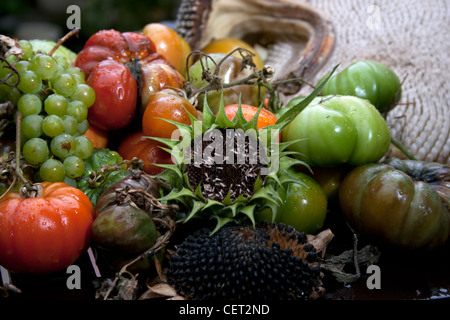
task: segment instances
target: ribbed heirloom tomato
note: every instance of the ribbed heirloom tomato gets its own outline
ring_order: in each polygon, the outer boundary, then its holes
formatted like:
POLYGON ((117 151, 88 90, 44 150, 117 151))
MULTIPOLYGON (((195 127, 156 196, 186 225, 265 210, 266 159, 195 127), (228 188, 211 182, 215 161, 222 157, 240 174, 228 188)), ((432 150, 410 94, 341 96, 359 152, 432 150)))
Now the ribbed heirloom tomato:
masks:
POLYGON ((375 162, 382 158, 388 150, 390 143, 390 133, 386 122, 375 107, 369 101, 353 96, 327 96, 316 98, 295 117, 282 131, 282 141, 297 141, 288 147, 288 149, 297 152, 296 157, 312 166, 333 166, 345 164, 354 165, 375 162))
POLYGON ((325 85, 322 90, 322 95, 345 95, 356 96, 360 98, 369 100, 380 112, 387 112, 401 98, 401 83, 395 72, 385 65, 376 61, 365 60, 355 62, 339 73, 333 75, 325 85))
POLYGON ((122 33, 115 30, 100 30, 88 39, 84 47, 79 53, 74 65, 81 68, 86 76, 86 83, 92 87, 97 95, 94 105, 89 108, 88 120, 98 127, 104 130, 115 130, 123 128, 130 123, 135 113, 138 94, 138 88, 137 83, 130 69, 147 57, 156 52, 156 48, 149 38, 136 32, 128 32, 122 33))
POLYGON ((8 193, 0 201, 0 264, 12 272, 43 274, 55 272, 64 269, 73 263, 87 247, 91 238, 91 228, 94 217, 94 209, 88 197, 80 190, 61 182, 54 183, 42 182, 42 193, 36 197, 23 198, 17 193, 8 193))
POLYGON ((344 179, 339 190, 339 200, 343 215, 349 224, 362 235, 372 238, 383 244, 409 250, 440 247, 444 245, 449 237, 450 223, 450 189, 449 185, 450 167, 439 163, 425 162, 392 158, 383 163, 375 163, 359 166, 352 170, 344 179))
POLYGON ((96 126, 106 131, 122 129, 131 123, 136 111, 136 104, 139 100, 142 105, 141 109, 144 108, 150 95, 166 86, 181 88, 183 81, 182 75, 160 54, 156 51, 156 47, 152 40, 144 34, 136 32, 121 32, 114 30, 100 30, 89 38, 84 47, 79 53, 75 62, 76 66, 82 69, 86 76, 86 83, 92 87, 96 94, 96 101, 89 109, 88 120, 96 126))

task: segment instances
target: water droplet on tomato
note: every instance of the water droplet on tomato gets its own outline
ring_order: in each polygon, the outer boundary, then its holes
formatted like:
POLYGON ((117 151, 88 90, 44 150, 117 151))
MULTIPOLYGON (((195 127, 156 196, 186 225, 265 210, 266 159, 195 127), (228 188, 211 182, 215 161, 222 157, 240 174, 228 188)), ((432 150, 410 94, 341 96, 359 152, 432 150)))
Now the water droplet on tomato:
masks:
POLYGON ((119 99, 123 99, 125 95, 125 91, 124 91, 123 87, 118 87, 116 91, 117 95, 119 99))

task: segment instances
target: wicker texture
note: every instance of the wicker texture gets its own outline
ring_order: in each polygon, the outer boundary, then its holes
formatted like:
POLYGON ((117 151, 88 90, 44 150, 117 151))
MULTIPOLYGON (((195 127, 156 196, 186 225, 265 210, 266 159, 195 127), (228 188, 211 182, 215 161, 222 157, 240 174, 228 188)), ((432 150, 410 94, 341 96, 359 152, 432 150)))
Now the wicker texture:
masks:
MULTIPOLYGON (((392 135, 411 151, 416 158, 427 161, 435 161, 450 164, 450 97, 448 81, 450 42, 449 24, 450 10, 450 2, 446 0, 404 0, 400 1, 380 0, 306 0, 302 2, 318 8, 328 15, 335 28, 336 36, 336 47, 328 62, 316 76, 317 80, 340 61, 340 71, 355 60, 372 59, 384 63, 392 68, 404 81, 400 105, 390 112, 387 119, 392 135)), ((393 150, 393 155, 400 155, 393 150)))

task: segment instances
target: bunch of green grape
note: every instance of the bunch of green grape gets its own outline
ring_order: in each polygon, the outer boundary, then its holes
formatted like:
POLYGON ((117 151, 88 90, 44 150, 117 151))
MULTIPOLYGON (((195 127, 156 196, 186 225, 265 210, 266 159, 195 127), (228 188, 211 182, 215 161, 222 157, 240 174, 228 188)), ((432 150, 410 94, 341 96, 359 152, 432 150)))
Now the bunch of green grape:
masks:
POLYGON ((95 91, 85 83, 85 76, 82 70, 71 65, 69 61, 62 55, 50 55, 40 52, 34 52, 31 43, 26 40, 20 40, 19 43, 23 51, 23 56, 15 62, 12 55, 7 58, 10 63, 16 62, 14 67, 17 73, 6 67, 6 62, 2 62, 0 70, 0 78, 9 83, 16 83, 20 79, 17 86, 1 85, 0 96, 2 100, 11 101, 22 115, 21 128, 22 154, 26 162, 38 168, 38 175, 42 181, 70 181, 77 178, 84 174, 85 166, 84 159, 88 158, 93 152, 93 143, 83 135, 88 128, 89 124, 87 119, 88 109, 95 102, 95 91))

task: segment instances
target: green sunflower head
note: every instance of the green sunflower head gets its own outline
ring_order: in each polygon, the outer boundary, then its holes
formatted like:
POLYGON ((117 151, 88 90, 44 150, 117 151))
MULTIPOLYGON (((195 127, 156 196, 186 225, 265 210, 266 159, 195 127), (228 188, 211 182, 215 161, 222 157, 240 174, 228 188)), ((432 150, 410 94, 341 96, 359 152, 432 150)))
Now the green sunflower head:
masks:
POLYGON ((203 116, 201 121, 191 114, 191 125, 165 120, 175 125, 179 136, 168 139, 152 138, 166 144, 165 150, 171 153, 174 164, 168 165, 158 165, 167 169, 156 177, 167 182, 171 189, 160 201, 181 203, 185 209, 179 216, 179 222, 186 222, 195 218, 216 219, 217 223, 214 232, 227 223, 233 221, 238 223, 248 219, 255 225, 254 212, 268 208, 274 212, 281 200, 276 189, 292 178, 284 173, 292 165, 307 165, 303 162, 292 157, 286 148, 296 141, 278 142, 279 133, 302 109, 308 105, 321 89, 320 85, 306 98, 283 114, 274 125, 257 130, 257 122, 262 105, 250 122, 245 119, 239 101, 237 114, 231 121, 225 113, 225 108, 222 98, 216 115, 212 112, 205 97, 203 107, 203 116))

